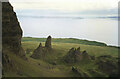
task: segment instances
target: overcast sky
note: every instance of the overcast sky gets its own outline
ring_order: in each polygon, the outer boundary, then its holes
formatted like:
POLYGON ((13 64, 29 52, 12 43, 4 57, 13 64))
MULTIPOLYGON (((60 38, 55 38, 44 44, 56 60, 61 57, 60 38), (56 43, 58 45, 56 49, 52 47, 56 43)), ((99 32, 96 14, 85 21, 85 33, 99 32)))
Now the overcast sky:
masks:
MULTIPOLYGON (((26 21, 22 20, 20 20, 21 25, 23 28, 24 32, 24 36, 43 36, 53 35, 53 37, 63 37, 67 36, 76 37, 83 36, 79 38, 88 38, 94 40, 106 41, 104 42, 111 41, 115 41, 117 44, 116 40, 118 35, 117 34, 118 29, 117 28, 117 22, 114 22, 118 20, 106 21, 104 21, 105 19, 103 21, 99 20, 88 21, 84 20, 82 24, 82 21, 71 20, 71 19, 67 21, 66 19, 59 22, 60 19, 50 20, 48 18, 46 22, 46 19, 33 19, 25 18, 27 19, 26 21), (68 30, 68 28, 71 28, 70 32, 67 30, 66 32, 65 26, 68 30), (72 26, 73 27, 77 26, 76 28, 73 28, 77 30, 73 30, 72 26), (110 36, 110 39, 112 40, 109 40, 108 36, 110 36), (46 26, 46 29, 42 29, 40 28, 45 28, 46 26), (104 29, 106 31, 103 31, 103 27, 104 29), (62 24, 63 30, 61 27, 62 24), (87 36, 84 37, 84 34, 85 35, 87 36), (62 31, 65 30, 65 32, 62 31), (69 34, 72 33, 74 34, 69 34), (35 25, 36 23, 36 27, 35 25), (47 32, 46 30, 47 28, 47 32), (114 27, 116 28, 113 28, 114 27), (88 29, 89 28, 91 29, 88 29), (71 31, 72 30, 74 31, 71 31), (104 35, 105 34, 107 35, 104 35), (95 36, 96 35, 98 36, 95 36), (94 37, 91 37, 92 36, 94 37)), ((70 15, 71 18, 71 15, 75 16, 77 15, 78 17, 83 14, 89 15, 90 13, 90 17, 92 15, 96 15, 98 18, 98 13, 101 17, 102 14, 102 17, 108 15, 112 16, 115 15, 115 17, 118 13, 117 14, 118 6, 118 1, 120 0, 10 0, 10 1, 14 8, 16 13, 17 13, 19 19, 23 14, 22 19, 24 15, 25 16, 52 16, 65 15, 65 17, 69 15, 70 15)), ((111 44, 112 42, 107 42, 109 43, 111 44)), ((114 42, 113 44, 115 44, 114 42)))
POLYGON ((118 7, 118 1, 120 0, 10 0, 10 1, 16 10, 17 9, 50 9, 64 11, 72 11, 76 12, 75 11, 79 12, 80 11, 95 10, 105 10, 114 9, 118 7))

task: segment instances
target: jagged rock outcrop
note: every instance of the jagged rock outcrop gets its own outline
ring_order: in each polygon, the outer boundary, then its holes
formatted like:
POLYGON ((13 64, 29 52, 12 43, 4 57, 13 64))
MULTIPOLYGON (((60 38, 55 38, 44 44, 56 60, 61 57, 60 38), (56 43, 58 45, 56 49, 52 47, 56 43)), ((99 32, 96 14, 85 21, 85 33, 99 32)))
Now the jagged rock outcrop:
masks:
POLYGON ((90 57, 86 51, 83 51, 82 54, 83 59, 88 59, 86 60, 91 59, 91 55, 90 57))
POLYGON ((16 14, 13 10, 13 8, 9 2, 3 2, 2 5, 2 41, 3 53, 7 53, 3 50, 8 50, 9 53, 9 51, 13 53, 14 53, 19 56, 24 57, 25 55, 23 48, 21 47, 21 43, 22 33, 23 33, 17 18, 16 14))
POLYGON ((78 49, 74 48, 71 48, 67 54, 68 55, 63 56, 65 57, 63 58, 66 63, 75 63, 79 62, 83 60, 91 60, 91 58, 86 51, 81 52, 80 49, 80 47, 76 48, 78 49))
POLYGON ((40 58, 44 59, 45 56, 49 53, 51 53, 52 49, 51 42, 51 38, 52 40, 51 36, 48 36, 47 40, 46 41, 45 46, 42 46, 41 42, 38 47, 36 48, 38 49, 35 49, 31 57, 36 59, 40 58))
POLYGON ((45 56, 45 48, 41 46, 43 45, 40 43, 38 47, 36 48, 38 49, 35 49, 31 57, 36 59, 41 58, 45 56))
POLYGON ((51 43, 51 38, 52 40, 51 36, 48 36, 47 41, 46 39, 45 47, 48 48, 52 48, 51 43))

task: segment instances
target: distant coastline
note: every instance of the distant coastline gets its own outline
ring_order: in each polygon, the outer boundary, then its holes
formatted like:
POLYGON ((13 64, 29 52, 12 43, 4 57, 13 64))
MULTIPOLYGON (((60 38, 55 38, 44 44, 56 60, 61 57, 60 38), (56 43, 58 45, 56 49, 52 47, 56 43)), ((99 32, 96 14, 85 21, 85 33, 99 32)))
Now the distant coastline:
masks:
POLYGON ((18 15, 19 18, 25 17, 28 18, 49 18, 47 19, 52 18, 62 19, 60 18, 64 19, 62 18, 67 19, 91 19, 96 18, 100 19, 98 18, 103 19, 101 18, 105 19, 109 18, 108 19, 110 18, 111 19, 116 19, 120 18, 120 17, 116 16, 92 16, 88 17, 78 16, 59 16, 61 15, 55 16, 38 16, 24 15, 18 15))

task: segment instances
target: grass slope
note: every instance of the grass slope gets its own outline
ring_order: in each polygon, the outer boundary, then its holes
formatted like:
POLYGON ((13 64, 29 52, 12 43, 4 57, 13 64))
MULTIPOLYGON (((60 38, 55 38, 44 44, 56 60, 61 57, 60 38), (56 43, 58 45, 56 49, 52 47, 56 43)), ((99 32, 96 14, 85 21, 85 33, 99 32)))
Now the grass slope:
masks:
MULTIPOLYGON (((34 59, 30 57, 35 49, 37 48, 40 42, 42 42, 43 47, 44 45, 45 38, 23 38, 22 41, 22 46, 26 52, 26 55, 28 59, 28 61, 26 61, 18 57, 11 53, 8 53, 8 54, 13 61, 14 61, 16 66, 15 69, 16 70, 10 71, 9 70, 3 75, 8 77, 10 76, 15 77, 13 76, 36 77, 73 77, 75 75, 72 71, 71 69, 73 65, 74 66, 80 68, 81 72, 87 73, 86 74, 90 77, 94 77, 107 76, 106 74, 101 72, 102 71, 96 71, 97 67, 97 65, 95 64, 97 60, 95 61, 85 61, 75 64, 67 64, 63 62, 61 62, 62 57, 66 55, 70 48, 71 49, 73 47, 80 47, 82 51, 85 50, 86 50, 89 55, 97 57, 103 55, 110 55, 116 58, 118 57, 118 48, 104 46, 88 45, 91 43, 85 44, 87 43, 81 44, 79 41, 81 40, 75 39, 53 39, 52 42, 52 47, 54 50, 52 54, 48 54, 45 59, 46 60, 34 59), (57 65, 54 65, 50 64, 54 61, 58 62, 57 63, 57 65), (93 69, 96 73, 92 73, 87 70, 93 69), (74 41, 75 40, 76 40, 78 41, 74 41), (19 70, 19 75, 18 73, 19 70), (28 52, 29 50, 29 54, 28 52)), ((92 41, 91 44, 93 44, 92 41)))
MULTIPOLYGON (((52 42, 66 43, 71 43, 82 44, 89 45, 102 46, 108 46, 104 43, 93 41, 84 40, 73 38, 52 38, 52 42)), ((46 38, 37 38, 27 37, 23 37, 22 39, 23 43, 25 41, 37 41, 40 42, 38 41, 45 42, 46 40, 46 38)))

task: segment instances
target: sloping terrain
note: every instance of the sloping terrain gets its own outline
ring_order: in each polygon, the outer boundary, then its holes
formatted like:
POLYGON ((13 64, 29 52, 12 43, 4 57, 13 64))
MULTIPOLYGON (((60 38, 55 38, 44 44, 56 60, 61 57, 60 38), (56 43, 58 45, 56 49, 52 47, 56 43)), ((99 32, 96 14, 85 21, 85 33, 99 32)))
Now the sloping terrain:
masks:
MULTIPOLYGON (((16 64, 16 68, 18 68, 19 69, 14 71, 13 70, 14 74, 9 73, 9 72, 4 75, 7 76, 22 76, 45 77, 71 77, 71 76, 79 77, 83 76, 81 77, 105 77, 109 76, 113 71, 117 72, 116 70, 117 66, 118 50, 118 49, 113 47, 95 46, 79 44, 69 43, 59 43, 53 42, 52 44, 53 50, 52 54, 48 54, 44 59, 35 59, 30 57, 33 53, 34 50, 39 46, 39 42, 33 41, 30 41, 26 42, 22 42, 22 46, 24 49, 26 53, 26 57, 29 59, 26 61, 11 54, 10 55, 13 60, 15 60, 16 64), (83 61, 76 63, 68 63, 64 62, 63 58, 68 52, 72 47, 80 47, 83 52, 85 49, 90 56, 95 56, 95 59, 90 61, 83 61), (108 69, 109 65, 112 70, 113 67, 113 70, 108 72, 112 72, 111 73, 105 72, 108 69), (72 69, 73 66, 77 71, 74 72, 72 69), (102 65, 100 64, 103 63, 102 65)), ((42 43, 43 47, 45 44, 43 41, 42 43)))
MULTIPOLYGON (((80 76, 84 77, 87 76, 92 77, 109 76, 109 73, 104 73, 105 68, 102 72, 101 70, 103 70, 99 67, 101 67, 100 61, 101 63, 105 63, 106 62, 101 62, 102 60, 105 61, 111 61, 111 59, 114 63, 115 64, 117 62, 118 50, 117 48, 100 46, 95 46, 79 44, 65 43, 52 43, 53 50, 52 54, 48 54, 43 61, 43 59, 35 59, 30 57, 33 53, 34 50, 39 46, 39 42, 33 41, 29 41, 27 42, 22 42, 22 46, 24 49, 26 53, 26 56, 28 60, 24 60, 19 57, 18 57, 14 54, 9 53, 8 55, 11 59, 10 60, 14 61, 14 63, 15 67, 9 69, 12 69, 10 70, 5 70, 4 76, 14 76, 33 77, 71 77, 75 76, 79 77, 80 76), (63 58, 68 52, 71 47, 79 47, 84 51, 85 49, 90 56, 95 56, 95 60, 88 61, 84 61, 76 63, 65 63, 63 59, 63 58), (75 67, 75 70, 77 67, 77 72, 73 72, 72 67, 75 67), (105 58, 103 57, 106 56, 105 58), (108 57, 111 56, 113 57, 108 57), (54 63, 55 61, 55 65, 54 63), (79 70, 79 74, 78 72, 79 70)), ((43 41, 42 43, 43 47, 45 44, 43 41)), ((104 67, 107 69, 108 64, 104 67)), ((113 66, 118 66, 116 65, 115 65, 113 66)))
MULTIPOLYGON (((60 39, 62 38, 57 39, 53 38, 52 41, 47 40, 47 41, 45 44, 46 38, 23 38, 21 43, 22 34, 22 30, 17 19, 16 13, 13 11, 13 7, 9 4, 11 3, 3 3, 3 12, 2 19, 3 29, 2 27, 3 35, 3 43, 3 47, 2 51, 3 55, 3 77, 107 77, 112 76, 117 74, 118 67, 117 63, 118 57, 118 48, 112 47, 108 47, 106 44, 98 42, 92 41, 83 40, 75 39, 69 38, 71 39, 60 39), (38 47, 41 41, 42 45, 42 46, 47 47, 47 49, 45 49, 48 53, 45 55, 43 59, 36 59, 31 57, 35 52, 34 52, 37 47, 39 50, 39 47, 38 47), (80 46, 80 51, 84 51, 85 56, 82 57, 87 57, 87 59, 79 62, 78 60, 80 59, 79 56, 81 54, 73 54, 78 52, 72 52, 73 56, 71 55, 69 55, 69 50, 72 48, 78 48, 78 50, 80 46), (66 60, 68 56, 70 58, 66 61, 71 61, 73 57, 76 61, 76 57, 78 57, 78 58, 77 62, 70 63, 66 63, 64 59, 65 56, 66 60), (49 51, 48 49, 49 48, 53 50, 49 51), (90 56, 90 60, 89 58, 90 56)), ((42 52, 38 50, 37 54, 42 52)), ((76 51, 76 50, 77 49, 73 50, 76 51)))

